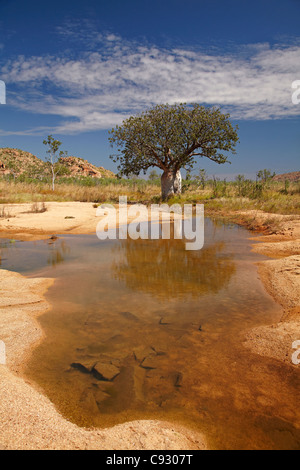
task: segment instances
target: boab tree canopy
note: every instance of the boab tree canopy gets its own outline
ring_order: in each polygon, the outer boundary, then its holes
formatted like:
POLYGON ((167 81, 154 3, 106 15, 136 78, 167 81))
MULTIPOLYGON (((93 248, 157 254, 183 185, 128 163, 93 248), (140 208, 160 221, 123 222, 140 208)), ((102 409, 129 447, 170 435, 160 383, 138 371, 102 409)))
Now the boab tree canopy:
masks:
POLYGON ((159 167, 163 172, 161 178, 162 196, 164 200, 173 195, 181 192, 181 178, 180 169, 186 167, 192 168, 198 157, 205 157, 219 164, 228 162, 228 152, 235 153, 235 146, 238 141, 237 128, 232 126, 229 114, 224 114, 217 108, 209 108, 196 104, 189 105, 185 104, 167 105, 157 105, 157 106, 138 115, 130 117, 123 121, 122 125, 111 130, 109 140, 113 148, 115 144, 118 153, 111 156, 114 162, 119 162, 118 168, 120 175, 138 174, 142 171, 146 172, 151 167, 159 167))

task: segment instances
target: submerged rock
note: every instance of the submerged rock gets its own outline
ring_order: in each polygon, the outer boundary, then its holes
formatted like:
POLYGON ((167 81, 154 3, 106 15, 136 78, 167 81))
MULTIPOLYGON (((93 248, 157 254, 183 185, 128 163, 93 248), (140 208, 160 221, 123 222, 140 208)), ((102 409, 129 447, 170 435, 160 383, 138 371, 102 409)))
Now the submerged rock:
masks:
POLYGON ((93 367, 91 371, 91 374, 98 380, 109 381, 113 381, 120 372, 120 369, 114 365, 115 364, 109 363, 97 362, 93 367))
POLYGON ((120 312, 120 315, 126 319, 127 320, 134 321, 136 322, 140 320, 135 316, 135 315, 130 312, 126 311, 122 311, 124 312, 120 312))
POLYGON ((182 373, 178 372, 180 373, 176 373, 174 383, 174 387, 178 388, 182 386, 183 377, 182 373))
POLYGON ((148 370, 152 370, 157 368, 156 358, 156 354, 154 352, 153 354, 148 356, 141 362, 140 367, 141 367, 148 370))
POLYGON ((120 372, 120 368, 118 367, 110 361, 108 362, 100 362, 102 361, 94 362, 71 363, 71 367, 78 370, 82 373, 91 375, 95 378, 100 381, 113 381, 120 372))
POLYGON ((157 369, 158 365, 157 363, 160 357, 166 355, 166 352, 160 350, 156 350, 155 346, 151 346, 144 348, 145 347, 136 348, 133 352, 134 359, 138 362, 140 367, 149 370, 157 369))
POLYGON ((90 371, 87 367, 80 363, 73 363, 72 362, 71 367, 78 370, 83 373, 88 374, 90 373, 90 371))
POLYGON ((159 324, 162 325, 170 325, 171 323, 168 317, 161 317, 159 321, 159 324))

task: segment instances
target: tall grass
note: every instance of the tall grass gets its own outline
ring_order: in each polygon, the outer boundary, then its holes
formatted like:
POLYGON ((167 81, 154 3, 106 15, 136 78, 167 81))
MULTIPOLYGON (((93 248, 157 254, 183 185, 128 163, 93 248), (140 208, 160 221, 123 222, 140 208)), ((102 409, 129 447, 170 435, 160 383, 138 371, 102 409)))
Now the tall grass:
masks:
MULTIPOLYGON (((25 181, 0 179, 0 204, 19 203, 33 203, 55 201, 78 201, 98 204, 106 202, 118 203, 120 196, 127 196, 129 202, 137 202, 147 204, 160 202, 161 194, 159 180, 149 181, 138 179, 127 180, 123 179, 101 179, 85 178, 75 179, 65 178, 58 181, 53 192, 49 183, 36 180, 25 181)), ((205 182, 205 186, 194 181, 187 180, 183 182, 183 193, 170 199, 169 203, 191 204, 204 203, 207 212, 219 212, 238 211, 254 209, 276 214, 300 214, 300 182, 290 183, 271 181, 265 184, 243 179, 233 182, 221 181, 215 179, 205 182)))

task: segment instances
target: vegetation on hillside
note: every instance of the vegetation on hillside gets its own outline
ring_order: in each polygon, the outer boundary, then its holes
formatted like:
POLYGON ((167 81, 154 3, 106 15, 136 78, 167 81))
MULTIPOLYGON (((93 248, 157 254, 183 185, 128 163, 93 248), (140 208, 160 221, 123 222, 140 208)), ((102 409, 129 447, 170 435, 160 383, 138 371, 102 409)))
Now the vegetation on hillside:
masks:
MULTIPOLYGON (((32 154, 19 149, 5 148, 0 148, 0 178, 4 178, 8 181, 15 180, 28 183, 38 181, 48 183, 53 178, 51 163, 44 161, 32 154)), ((61 155, 55 163, 55 167, 56 179, 77 177, 77 178, 89 176, 99 178, 115 178, 114 173, 101 167, 98 167, 79 157, 61 155)))

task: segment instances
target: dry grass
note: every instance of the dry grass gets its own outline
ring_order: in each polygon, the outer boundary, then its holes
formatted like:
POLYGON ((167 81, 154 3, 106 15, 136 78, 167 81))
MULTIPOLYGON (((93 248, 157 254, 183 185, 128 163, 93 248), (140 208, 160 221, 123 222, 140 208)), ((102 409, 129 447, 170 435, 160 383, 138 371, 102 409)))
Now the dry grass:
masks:
MULTIPOLYGON (((48 183, 33 183, 0 181, 0 204, 19 203, 33 203, 33 211, 39 210, 38 205, 50 201, 62 202, 67 201, 89 202, 99 204, 107 202, 118 203, 121 196, 127 196, 128 202, 149 204, 161 202, 161 193, 159 185, 140 180, 136 182, 128 180, 115 183, 109 181, 99 184, 87 185, 83 182, 63 183, 57 183, 54 193, 48 183)), ((205 189, 200 189, 195 185, 190 185, 181 195, 171 198, 168 203, 191 204, 204 203, 207 214, 220 214, 234 211, 259 210, 273 214, 300 215, 300 187, 299 183, 290 184, 287 192, 284 183, 273 183, 256 192, 255 182, 248 188, 249 196, 239 196, 240 190, 235 183, 220 182, 217 189, 212 182, 206 185, 205 189)))
POLYGON ((12 216, 8 210, 4 207, 0 207, 0 218, 7 219, 11 218, 12 216))
POLYGON ((124 184, 112 184, 93 186, 86 186, 78 184, 57 184, 54 191, 51 190, 48 184, 44 183, 37 184, 33 183, 27 183, 0 181, 0 203, 19 203, 42 202, 57 201, 55 202, 72 201, 100 203, 107 202, 118 202, 120 196, 127 196, 130 202, 145 200, 151 201, 152 197, 160 195, 160 188, 153 185, 128 183, 128 185, 124 184))
POLYGON ((47 208, 44 202, 38 203, 40 202, 34 202, 31 207, 30 211, 28 212, 33 213, 43 213, 47 211, 47 208))

